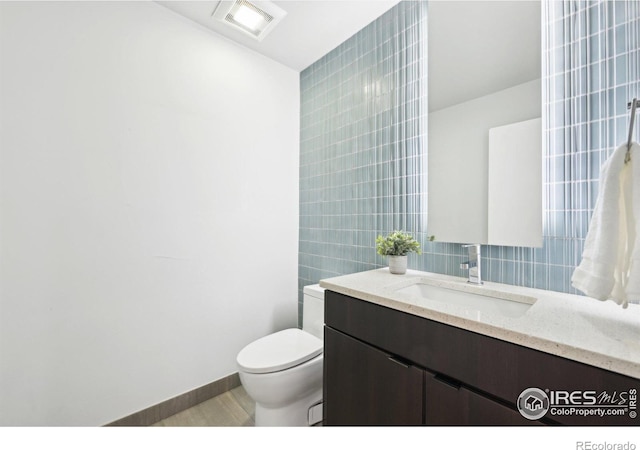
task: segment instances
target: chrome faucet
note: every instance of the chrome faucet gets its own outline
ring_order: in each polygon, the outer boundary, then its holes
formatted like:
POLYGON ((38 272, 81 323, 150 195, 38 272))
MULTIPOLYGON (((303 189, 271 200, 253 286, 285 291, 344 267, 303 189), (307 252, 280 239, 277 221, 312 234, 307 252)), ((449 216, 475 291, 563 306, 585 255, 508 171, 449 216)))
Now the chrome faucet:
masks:
POLYGON ((479 285, 483 284, 481 277, 481 248, 480 244, 471 244, 467 245, 462 246, 468 248, 469 260, 460 264, 460 269, 468 269, 468 283, 479 285))

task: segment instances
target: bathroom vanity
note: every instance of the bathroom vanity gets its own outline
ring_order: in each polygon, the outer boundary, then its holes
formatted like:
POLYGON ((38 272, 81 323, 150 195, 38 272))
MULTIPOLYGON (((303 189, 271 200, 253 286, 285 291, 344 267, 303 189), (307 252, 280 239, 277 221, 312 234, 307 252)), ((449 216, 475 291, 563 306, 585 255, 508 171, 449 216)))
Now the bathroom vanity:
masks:
POLYGON ((404 276, 390 275, 387 268, 320 281, 325 293, 324 417, 324 425, 530 425, 553 424, 586 425, 638 425, 636 392, 640 391, 640 309, 633 305, 626 311, 617 306, 578 296, 491 283, 472 287, 459 278, 413 271, 404 276), (548 395, 547 413, 536 420, 525 418, 518 409, 519 396, 533 387, 548 395))

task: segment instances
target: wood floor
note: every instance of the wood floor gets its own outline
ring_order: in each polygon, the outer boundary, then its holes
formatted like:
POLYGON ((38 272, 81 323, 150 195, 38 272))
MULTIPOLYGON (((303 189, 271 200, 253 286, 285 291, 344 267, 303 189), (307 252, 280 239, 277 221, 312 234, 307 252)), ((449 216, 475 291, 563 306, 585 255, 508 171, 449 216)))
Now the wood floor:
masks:
POLYGON ((255 412, 255 403, 247 394, 243 387, 240 386, 165 419, 152 426, 177 427, 186 427, 190 426, 197 427, 250 427, 254 426, 255 412))

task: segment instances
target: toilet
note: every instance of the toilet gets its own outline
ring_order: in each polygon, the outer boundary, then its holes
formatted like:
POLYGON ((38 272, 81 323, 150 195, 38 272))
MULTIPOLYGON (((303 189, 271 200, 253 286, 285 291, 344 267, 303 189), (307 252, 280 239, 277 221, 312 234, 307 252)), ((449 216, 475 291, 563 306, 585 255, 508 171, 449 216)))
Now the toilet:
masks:
POLYGON ((320 421, 322 417, 323 334, 324 318, 324 289, 317 284, 303 287, 303 328, 286 329, 261 338, 249 344, 241 350, 237 356, 237 362, 241 383, 250 397, 256 402, 255 426, 308 426, 320 421))

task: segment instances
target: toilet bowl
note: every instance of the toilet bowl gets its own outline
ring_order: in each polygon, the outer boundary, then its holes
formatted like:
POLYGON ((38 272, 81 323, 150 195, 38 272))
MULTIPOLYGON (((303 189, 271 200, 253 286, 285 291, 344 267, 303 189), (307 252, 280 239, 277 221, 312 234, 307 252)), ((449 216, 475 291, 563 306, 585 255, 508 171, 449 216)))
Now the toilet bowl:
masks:
POLYGON ((241 382, 247 393, 256 403, 255 416, 255 426, 307 426, 313 423, 318 414, 310 414, 310 409, 322 402, 324 290, 317 285, 304 287, 303 308, 303 329, 292 328, 280 331, 261 338, 249 344, 240 351, 237 357, 237 363, 241 382))

